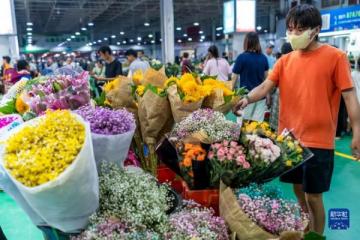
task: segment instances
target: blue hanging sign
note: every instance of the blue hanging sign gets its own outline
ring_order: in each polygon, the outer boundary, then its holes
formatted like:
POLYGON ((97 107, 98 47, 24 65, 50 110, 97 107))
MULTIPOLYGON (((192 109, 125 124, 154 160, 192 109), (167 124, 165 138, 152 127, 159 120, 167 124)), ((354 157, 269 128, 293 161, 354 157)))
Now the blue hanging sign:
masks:
POLYGON ((328 32, 347 30, 359 29, 360 32, 360 5, 356 5, 352 7, 323 10, 321 10, 322 20, 323 20, 323 24, 321 32, 323 33, 328 32))

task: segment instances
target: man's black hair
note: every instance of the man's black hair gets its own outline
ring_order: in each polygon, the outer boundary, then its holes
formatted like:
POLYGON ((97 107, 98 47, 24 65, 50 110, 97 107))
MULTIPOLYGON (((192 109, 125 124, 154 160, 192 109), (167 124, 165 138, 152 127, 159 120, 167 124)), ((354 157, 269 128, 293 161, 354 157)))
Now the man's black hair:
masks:
POLYGON ((188 58, 189 57, 189 53, 188 52, 184 52, 183 55, 184 58, 188 58))
POLYGON ((110 47, 106 45, 105 46, 101 46, 98 51, 99 52, 103 53, 103 54, 107 53, 111 55, 112 53, 112 51, 110 47))
POLYGON ((145 54, 144 51, 145 50, 140 50, 137 52, 143 53, 141 54, 145 54))
POLYGON ((29 63, 25 60, 18 60, 17 65, 17 71, 26 70, 27 70, 27 68, 29 65, 29 63))
POLYGON ((286 19, 286 25, 288 29, 291 23, 292 24, 296 27, 307 28, 314 28, 320 26, 321 28, 322 24, 322 19, 320 11, 315 7, 312 5, 307 4, 304 4, 293 7, 288 13, 286 19))
POLYGON ((293 51, 293 50, 290 43, 287 42, 283 44, 281 48, 281 53, 282 55, 287 54, 293 51))
POLYGON ((126 51, 125 56, 132 56, 136 58, 137 58, 137 53, 134 49, 130 49, 126 51))
POLYGON ((4 61, 5 60, 6 60, 8 64, 9 63, 11 62, 11 58, 8 56, 4 56, 2 57, 4 61))

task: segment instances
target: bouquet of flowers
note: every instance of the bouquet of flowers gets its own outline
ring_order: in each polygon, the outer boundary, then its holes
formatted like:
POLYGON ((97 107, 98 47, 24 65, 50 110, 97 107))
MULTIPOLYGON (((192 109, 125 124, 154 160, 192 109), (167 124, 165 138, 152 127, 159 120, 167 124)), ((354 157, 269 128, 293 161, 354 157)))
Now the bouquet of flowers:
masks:
MULTIPOLYGON (((14 186, 10 191, 21 192, 20 206, 25 200, 34 212, 49 225, 64 232, 72 231, 83 228, 87 223, 88 217, 98 208, 98 180, 96 166, 93 154, 90 132, 90 128, 80 117, 66 110, 52 112, 48 111, 45 115, 27 122, 9 131, 6 135, 4 147, 0 149, 2 157, 0 161, 10 178, 14 186)), ((13 196, 20 196, 13 193, 9 192, 13 196)))
POLYGON ((206 97, 203 106, 208 107, 217 111, 223 112, 225 114, 229 112, 232 108, 240 99, 247 92, 245 88, 240 88, 234 91, 230 90, 233 88, 228 83, 223 81, 217 80, 213 78, 205 78, 203 82, 204 87, 212 89, 210 95, 206 97))
POLYGON ((208 87, 202 85, 200 80, 196 79, 192 74, 188 73, 182 75, 180 79, 173 77, 169 78, 166 83, 167 91, 168 94, 172 112, 175 122, 179 122, 185 118, 193 112, 201 108, 203 101, 205 97, 210 95, 211 89, 208 87))
POLYGON ((169 229, 167 211, 170 207, 171 199, 168 198, 168 190, 167 186, 158 184, 153 176, 147 173, 141 172, 124 171, 115 165, 111 164, 103 164, 99 178, 100 192, 100 206, 95 215, 91 217, 91 223, 95 224, 101 222, 105 219, 112 217, 123 219, 136 226, 142 226, 150 230, 160 233, 164 233, 169 229))
POLYGON ((176 124, 174 128, 170 134, 170 138, 176 141, 184 140, 189 139, 196 139, 196 140, 204 143, 211 144, 216 142, 220 142, 224 140, 238 140, 240 135, 240 126, 232 121, 228 121, 222 113, 214 111, 211 109, 200 109, 192 113, 181 122, 176 124))
POLYGON ((199 144, 194 144, 186 143, 181 151, 181 155, 179 164, 182 176, 188 185, 191 189, 205 189, 208 185, 208 181, 206 159, 206 150, 199 144))
POLYGON ((241 208, 251 220, 268 232, 277 235, 285 231, 303 231, 305 227, 304 223, 307 217, 302 211, 300 206, 297 202, 284 199, 280 190, 275 187, 264 185, 257 185, 253 184, 246 188, 238 190, 237 193, 238 201, 241 208))
POLYGON ((99 166, 101 162, 113 162, 122 167, 125 159, 126 159, 135 130, 136 126, 135 120, 133 114, 124 109, 114 110, 102 107, 84 106, 75 111, 81 116, 90 123, 95 158, 99 170, 99 166))
POLYGON ((166 75, 168 78, 172 77, 176 77, 180 75, 181 73, 181 69, 180 65, 179 65, 175 63, 174 64, 168 63, 165 68, 166 75))
POLYGON ((149 62, 151 67, 152 68, 157 71, 158 71, 162 68, 163 68, 164 65, 161 63, 162 62, 156 59, 153 59, 149 62))
POLYGON ((210 150, 208 154, 208 158, 210 162, 210 176, 211 174, 210 182, 212 186, 219 186, 220 180, 226 184, 227 186, 238 187, 244 183, 251 173, 250 169, 251 165, 246 159, 246 151, 242 145, 235 141, 230 141, 225 140, 220 143, 215 143, 211 145, 210 150))
POLYGON ((67 75, 57 75, 49 76, 46 78, 40 78, 37 82, 33 82, 32 84, 27 86, 27 94, 25 97, 24 101, 28 103, 31 111, 38 115, 43 113, 48 109, 56 110, 59 109, 69 109, 74 110, 82 106, 90 103, 89 77, 87 71, 75 76, 67 75))
POLYGON ((134 113, 136 112, 137 108, 135 103, 134 100, 131 95, 132 91, 131 87, 132 83, 131 79, 123 76, 119 76, 114 80, 110 82, 105 84, 103 88, 104 92, 102 93, 105 94, 104 98, 106 99, 105 103, 106 105, 110 105, 113 109, 118 109, 125 108, 130 111, 134 113))
POLYGON ((219 217, 214 216, 214 211, 211 209, 203 208, 198 204, 194 202, 189 201, 183 210, 170 216, 171 229, 165 234, 164 239, 167 240, 186 240, 197 239, 201 240, 204 239, 224 240, 228 240, 229 238, 226 225, 223 219, 219 217))

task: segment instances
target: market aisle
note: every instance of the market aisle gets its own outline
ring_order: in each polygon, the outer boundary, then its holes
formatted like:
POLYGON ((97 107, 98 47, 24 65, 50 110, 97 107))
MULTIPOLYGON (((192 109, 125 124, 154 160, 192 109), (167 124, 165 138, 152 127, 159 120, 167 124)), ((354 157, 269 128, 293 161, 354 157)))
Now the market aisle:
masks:
MULTIPOLYGON (((360 179, 360 162, 357 162, 337 156, 335 170, 331 192, 325 195, 326 208, 348 208, 350 211, 350 229, 343 231, 334 231, 327 229, 326 234, 328 240, 350 240, 357 239, 360 232, 360 226, 353 223, 360 222, 360 214, 356 214, 360 212, 360 206, 357 202, 360 196, 357 185, 360 179)), ((42 240, 41 232, 35 228, 28 218, 18 206, 4 193, 0 191, 0 224, 9 240, 42 240)), ((345 139, 337 142, 337 151, 348 154, 350 153, 349 148, 350 138, 345 138, 345 139)), ((276 182, 284 191, 287 197, 293 198, 292 190, 290 185, 276 182)))

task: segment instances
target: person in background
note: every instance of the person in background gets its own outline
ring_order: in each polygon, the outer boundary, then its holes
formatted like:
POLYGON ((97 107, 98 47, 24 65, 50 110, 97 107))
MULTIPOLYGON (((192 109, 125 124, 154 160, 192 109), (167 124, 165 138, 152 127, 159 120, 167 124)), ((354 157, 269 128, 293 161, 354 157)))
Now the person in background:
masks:
POLYGON ((105 77, 105 67, 102 61, 101 60, 97 60, 99 61, 96 61, 95 66, 92 72, 93 72, 94 76, 101 77, 105 77))
POLYGON ((95 76, 95 80, 100 81, 100 85, 107 81, 111 81, 117 77, 117 76, 122 75, 122 66, 120 62, 112 55, 112 52, 109 46, 102 46, 98 51, 100 55, 100 58, 104 60, 105 62, 105 77, 97 76, 95 76))
POLYGON ((30 66, 28 62, 25 60, 19 60, 17 63, 17 75, 15 79, 11 82, 16 83, 17 81, 24 80, 28 80, 32 78, 30 70, 30 66))
POLYGON ((129 72, 130 70, 132 75, 133 74, 138 70, 142 70, 142 71, 144 74, 149 67, 150 69, 150 67, 149 63, 138 58, 138 54, 135 50, 131 49, 130 49, 126 51, 125 55, 130 65, 129 66, 129 72))
POLYGON ((229 58, 226 52, 223 52, 222 54, 222 58, 223 58, 228 61, 229 61, 229 58))
POLYGON ((66 66, 73 68, 76 66, 76 65, 72 58, 70 57, 68 57, 64 63, 63 65, 66 66))
POLYGON ((143 61, 149 62, 148 56, 147 58, 145 55, 144 50, 139 50, 137 53, 138 60, 139 59, 143 61))
POLYGON ((181 64, 182 70, 182 74, 189 73, 193 71, 194 70, 194 66, 192 64, 190 59, 189 58, 189 54, 188 52, 184 52, 182 58, 181 64))
MULTIPOLYGON (((278 130, 279 110, 279 88, 276 88, 276 89, 272 95, 270 117, 270 127, 276 131, 278 130)), ((282 45, 280 54, 278 55, 278 59, 276 60, 279 60, 282 55, 285 55, 293 51, 293 50, 290 43, 287 42, 282 45)))
POLYGON ((300 139, 302 144, 311 150, 314 156, 302 165, 281 177, 281 181, 293 184, 294 191, 302 208, 309 213, 309 230, 322 235, 324 231, 326 215, 323 200, 323 193, 330 190, 331 180, 334 167, 334 140, 336 131, 337 117, 341 95, 344 97, 345 102, 353 129, 352 152, 355 158, 360 159, 360 106, 352 82, 349 62, 345 53, 329 45, 319 43, 318 38, 322 25, 322 19, 320 11, 312 5, 304 4, 291 8, 286 18, 287 36, 294 51, 280 58, 268 78, 259 86, 254 89, 244 98, 239 101, 238 105, 234 108, 234 112, 238 114, 238 110, 262 99, 277 85, 280 90, 279 132, 285 129, 292 129, 296 138, 300 139))
POLYGON ((216 78, 223 81, 227 81, 229 80, 229 76, 232 72, 232 70, 228 62, 223 58, 219 58, 219 55, 218 48, 214 45, 208 48, 208 60, 205 62, 205 66, 203 71, 205 75, 216 76, 218 77, 216 78))
MULTIPOLYGON (((255 32, 250 32, 245 36, 244 43, 244 52, 238 56, 236 60, 233 69, 232 85, 237 87, 235 88, 243 87, 250 91, 262 84, 266 77, 269 67, 267 59, 262 52, 259 40, 258 34, 255 32), (240 74, 240 81, 238 81, 238 77, 240 74)), ((267 107, 267 101, 270 101, 270 94, 266 99, 264 98, 259 101, 260 102, 255 102, 246 107, 244 111, 243 118, 249 120, 263 121, 265 112, 267 107)))
POLYGON ((176 64, 180 65, 181 61, 179 56, 176 56, 175 59, 175 64, 176 64))
MULTIPOLYGON (((57 62, 54 61, 52 57, 48 57, 50 58, 47 58, 47 62, 46 63, 45 68, 44 70, 49 73, 51 73, 58 69, 58 65, 57 62)), ((45 75, 44 73, 43 75, 45 75)))
POLYGON ((352 79, 354 83, 355 88, 357 96, 357 98, 360 104, 360 57, 359 57, 356 62, 355 64, 355 68, 353 72, 352 73, 352 79))
POLYGON ((276 59, 273 55, 273 53, 274 45, 272 43, 268 43, 265 51, 266 54, 265 55, 267 59, 269 67, 269 69, 273 69, 274 65, 276 61, 276 59))
POLYGON ((11 58, 8 56, 3 56, 2 59, 3 60, 2 63, 0 76, 1 78, 1 93, 5 93, 7 88, 7 83, 10 82, 11 77, 11 73, 9 76, 9 72, 13 71, 15 73, 16 70, 13 67, 10 63, 11 62, 11 58))

